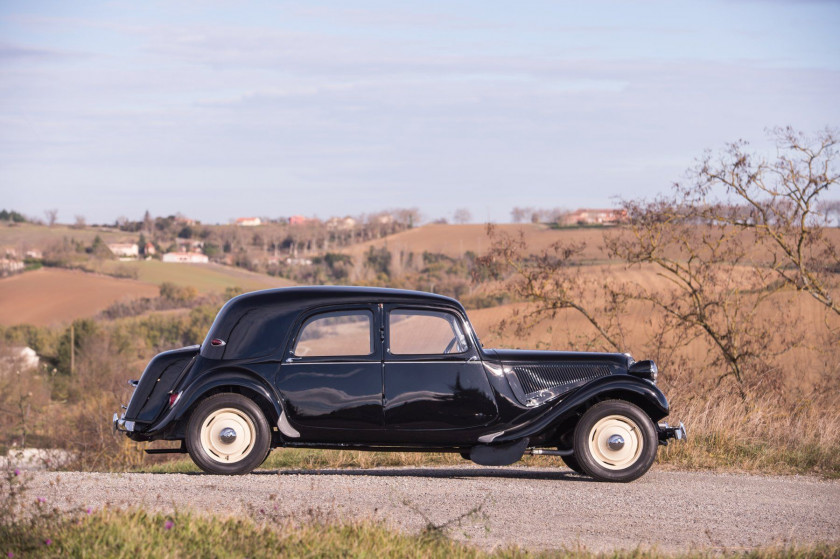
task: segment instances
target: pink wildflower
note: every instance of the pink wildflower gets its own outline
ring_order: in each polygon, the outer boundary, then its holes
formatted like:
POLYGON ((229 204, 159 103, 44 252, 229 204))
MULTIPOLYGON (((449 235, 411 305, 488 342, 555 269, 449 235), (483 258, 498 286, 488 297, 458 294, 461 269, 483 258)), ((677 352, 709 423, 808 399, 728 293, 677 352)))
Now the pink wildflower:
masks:
POLYGON ((47 538, 44 542, 46 546, 50 546, 53 543, 51 539, 49 538, 47 538))
POLYGON ((164 525, 164 529, 166 530, 170 530, 173 528, 174 524, 171 520, 167 520, 164 525))
POLYGON ((42 497, 38 497, 37 500, 38 503, 45 503, 46 501, 46 499, 42 497))
MULTIPOLYGON (((14 476, 19 476, 20 474, 20 470, 17 468, 15 468, 13 474, 14 472, 14 476)), ((11 552, 10 552, 8 553, 13 553, 11 552)), ((13 555, 14 554, 10 555, 13 556, 13 555)))
POLYGON ((91 513, 92 515, 92 508, 88 507, 86 510, 86 514, 90 515, 91 513))

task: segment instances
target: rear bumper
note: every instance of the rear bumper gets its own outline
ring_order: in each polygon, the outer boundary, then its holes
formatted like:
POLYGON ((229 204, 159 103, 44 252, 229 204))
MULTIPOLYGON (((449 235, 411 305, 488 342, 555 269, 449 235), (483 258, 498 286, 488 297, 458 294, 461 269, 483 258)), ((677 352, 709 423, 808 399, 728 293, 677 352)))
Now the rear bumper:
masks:
POLYGON ((115 432, 134 432, 135 422, 133 421, 125 421, 124 415, 120 417, 117 413, 113 413, 113 427, 115 432))
POLYGON ((678 426, 669 426, 668 423, 660 423, 657 427, 659 442, 662 445, 667 445, 671 439, 678 441, 682 441, 686 440, 687 434, 684 424, 681 421, 678 426))

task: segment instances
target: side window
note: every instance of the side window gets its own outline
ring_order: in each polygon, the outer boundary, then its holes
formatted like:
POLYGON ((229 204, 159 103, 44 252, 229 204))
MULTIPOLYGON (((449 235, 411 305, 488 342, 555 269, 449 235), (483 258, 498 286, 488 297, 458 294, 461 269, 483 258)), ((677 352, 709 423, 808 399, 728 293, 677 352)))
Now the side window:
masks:
POLYGON ((464 353, 468 348, 467 342, 458 318, 450 313, 443 312, 407 309, 394 309, 389 316, 389 332, 390 352, 396 355, 437 354, 443 354, 464 353))
POLYGON ((301 328, 293 353, 297 356, 306 357, 335 356, 366 356, 373 353, 372 330, 373 318, 371 312, 364 310, 330 312, 317 315, 307 320, 301 328))

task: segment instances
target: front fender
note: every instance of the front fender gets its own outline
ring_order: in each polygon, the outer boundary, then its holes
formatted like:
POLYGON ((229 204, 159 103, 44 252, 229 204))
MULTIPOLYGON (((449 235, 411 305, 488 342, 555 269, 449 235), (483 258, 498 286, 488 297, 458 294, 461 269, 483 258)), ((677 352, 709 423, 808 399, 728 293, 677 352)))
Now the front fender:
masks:
POLYGON ((669 414, 669 405, 665 396, 653 383, 628 375, 616 375, 597 379, 585 385, 566 397, 553 403, 545 412, 530 420, 514 426, 492 439, 494 444, 507 442, 533 436, 568 418, 593 401, 613 398, 628 400, 640 406, 655 422, 669 414))
POLYGON ((261 377, 243 369, 236 369, 232 370, 217 371, 198 379, 184 390, 177 402, 164 416, 161 420, 152 425, 144 435, 152 436, 186 419, 190 411, 196 403, 210 393, 220 388, 235 387, 252 391, 261 396, 273 409, 277 417, 281 416, 282 408, 279 399, 270 385, 261 377))

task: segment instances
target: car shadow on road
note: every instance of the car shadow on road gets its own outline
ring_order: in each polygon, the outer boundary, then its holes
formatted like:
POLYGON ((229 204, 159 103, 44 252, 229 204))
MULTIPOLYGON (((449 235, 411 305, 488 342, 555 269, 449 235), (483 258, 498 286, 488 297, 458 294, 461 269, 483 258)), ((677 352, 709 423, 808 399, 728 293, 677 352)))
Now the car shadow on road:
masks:
POLYGON ((594 482, 593 479, 571 471, 554 471, 538 470, 532 471, 519 468, 379 468, 375 469, 315 469, 261 470, 252 472, 253 475, 270 475, 353 476, 386 477, 410 477, 456 479, 485 478, 496 478, 561 481, 562 480, 581 482, 594 482))

